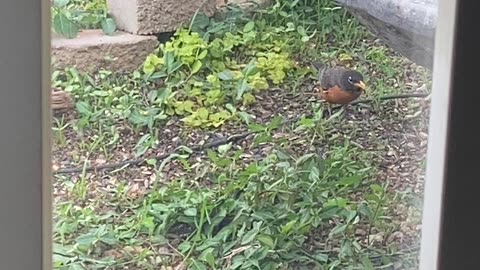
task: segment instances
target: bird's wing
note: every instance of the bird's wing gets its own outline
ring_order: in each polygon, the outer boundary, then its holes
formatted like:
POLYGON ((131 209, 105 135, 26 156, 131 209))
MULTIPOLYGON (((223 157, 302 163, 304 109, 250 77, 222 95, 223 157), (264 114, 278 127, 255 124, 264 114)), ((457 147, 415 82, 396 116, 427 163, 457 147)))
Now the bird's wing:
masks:
POLYGON ((329 68, 323 71, 320 78, 320 84, 323 90, 327 90, 334 86, 335 84, 335 69, 329 68))
POLYGON ((325 70, 322 75, 321 80, 321 84, 323 89, 326 90, 338 85, 340 81, 342 73, 347 69, 340 67, 333 67, 325 70))

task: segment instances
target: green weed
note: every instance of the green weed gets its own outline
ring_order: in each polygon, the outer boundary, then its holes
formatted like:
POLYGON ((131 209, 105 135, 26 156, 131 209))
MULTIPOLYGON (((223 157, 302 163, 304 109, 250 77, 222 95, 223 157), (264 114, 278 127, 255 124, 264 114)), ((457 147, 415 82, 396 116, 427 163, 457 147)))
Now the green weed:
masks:
POLYGON ((84 0, 54 0, 52 3, 52 27, 55 32, 67 38, 75 38, 80 30, 89 29, 102 29, 103 33, 111 36, 116 29, 116 24, 113 18, 111 18, 108 14, 105 0, 86 1, 84 0))

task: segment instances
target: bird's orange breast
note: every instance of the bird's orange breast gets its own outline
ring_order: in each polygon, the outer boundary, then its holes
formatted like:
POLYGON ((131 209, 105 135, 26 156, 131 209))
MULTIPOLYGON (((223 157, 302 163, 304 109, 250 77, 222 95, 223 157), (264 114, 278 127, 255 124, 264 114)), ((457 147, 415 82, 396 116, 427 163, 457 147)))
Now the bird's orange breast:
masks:
POLYGON ((322 91, 321 96, 324 100, 330 103, 335 104, 340 104, 344 105, 349 103, 356 99, 360 96, 361 92, 356 92, 356 93, 343 90, 337 86, 336 86, 326 90, 322 91))

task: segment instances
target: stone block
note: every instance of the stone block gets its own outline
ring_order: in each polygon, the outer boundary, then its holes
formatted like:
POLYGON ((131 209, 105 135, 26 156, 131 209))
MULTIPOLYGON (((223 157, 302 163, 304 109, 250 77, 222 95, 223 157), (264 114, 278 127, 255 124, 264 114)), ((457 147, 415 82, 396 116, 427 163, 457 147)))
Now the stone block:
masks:
POLYGON ((216 10, 216 0, 107 0, 108 11, 115 20, 117 24, 118 29, 134 34, 145 35, 156 34, 175 31, 182 23, 188 24, 193 17, 197 9, 208 16, 213 16, 216 10))
POLYGON ((334 0, 338 3, 347 8, 351 14, 357 18, 361 23, 375 35, 381 39, 390 47, 412 61, 428 69, 432 69, 433 63, 434 44, 437 16, 438 0, 334 0))
POLYGON ((95 72, 102 68, 117 72, 131 72, 141 66, 148 54, 152 53, 159 44, 155 36, 143 36, 135 35, 123 32, 117 32, 112 36, 107 36, 100 30, 86 30, 79 33, 78 37, 73 39, 68 39, 52 34, 51 54, 54 59, 53 69, 63 69, 67 67, 73 67, 82 72, 95 72))

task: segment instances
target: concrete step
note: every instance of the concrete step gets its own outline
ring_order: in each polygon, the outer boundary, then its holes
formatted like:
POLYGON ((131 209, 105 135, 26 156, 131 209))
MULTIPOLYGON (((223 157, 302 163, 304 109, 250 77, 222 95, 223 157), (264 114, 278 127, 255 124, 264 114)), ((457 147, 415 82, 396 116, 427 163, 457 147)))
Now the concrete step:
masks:
POLYGON ((68 67, 73 67, 82 72, 86 72, 91 73, 103 69, 119 72, 131 72, 142 65, 147 55, 154 51, 158 44, 156 36, 141 36, 119 31, 112 36, 105 35, 101 30, 86 30, 79 33, 78 37, 73 39, 69 39, 56 35, 52 34, 51 52, 53 63, 53 68, 56 70, 68 67))

